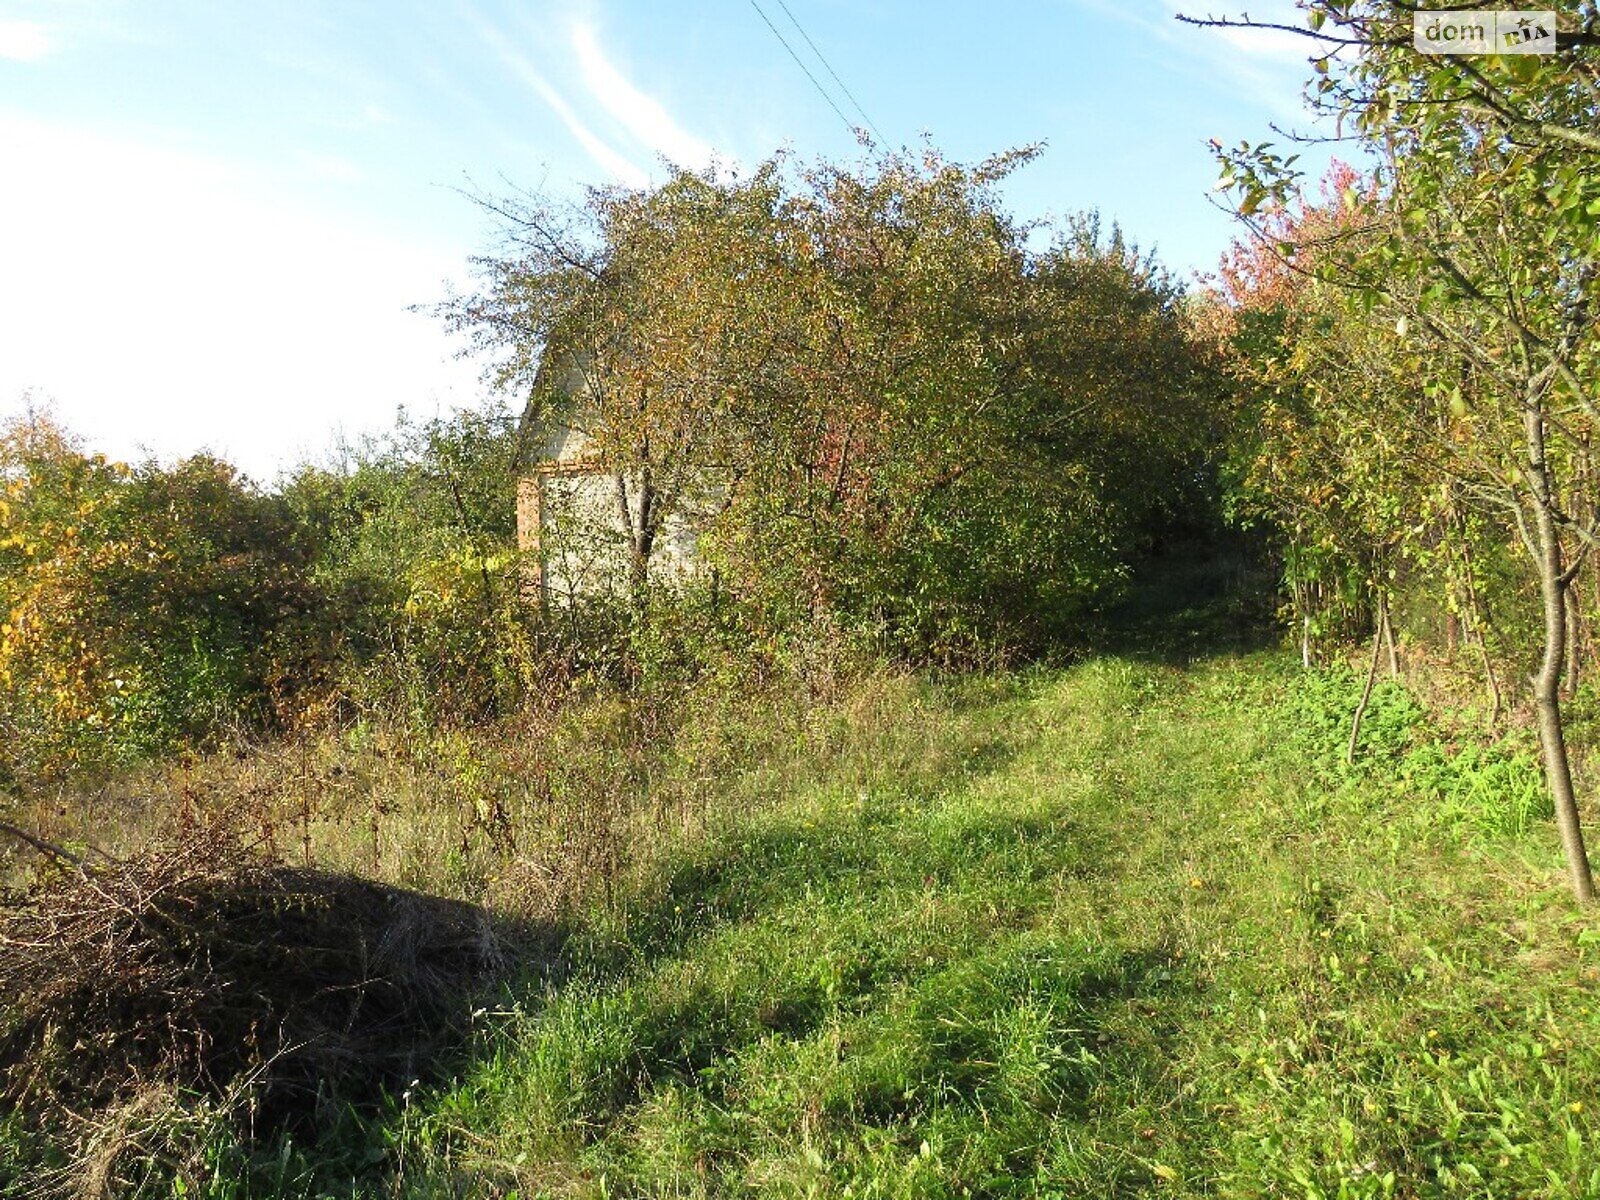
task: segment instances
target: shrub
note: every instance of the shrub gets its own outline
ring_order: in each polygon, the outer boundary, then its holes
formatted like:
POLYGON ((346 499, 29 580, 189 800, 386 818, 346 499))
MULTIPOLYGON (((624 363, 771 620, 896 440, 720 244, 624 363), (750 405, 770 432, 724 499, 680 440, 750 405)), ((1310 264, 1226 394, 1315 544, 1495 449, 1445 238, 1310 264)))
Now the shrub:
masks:
POLYGON ((111 764, 204 738, 233 722, 260 724, 277 720, 320 680, 325 659, 317 593, 308 576, 306 545, 284 503, 259 491, 219 460, 199 455, 168 469, 152 462, 135 469, 90 454, 48 417, 30 415, 0 429, 0 473, 6 493, 0 508, 0 678, 6 686, 0 716, 7 731, 4 765, 11 778, 53 777, 75 768, 111 764))

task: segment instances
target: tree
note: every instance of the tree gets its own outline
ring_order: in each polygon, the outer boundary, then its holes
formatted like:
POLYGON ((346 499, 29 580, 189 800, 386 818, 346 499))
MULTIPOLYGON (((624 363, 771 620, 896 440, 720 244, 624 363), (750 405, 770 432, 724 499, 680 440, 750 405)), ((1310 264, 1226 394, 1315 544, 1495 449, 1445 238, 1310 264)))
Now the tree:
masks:
MULTIPOLYGON (((1389 393, 1407 399, 1412 428, 1425 433, 1416 466, 1426 478, 1515 526, 1541 599, 1542 651, 1532 685, 1547 784, 1551 790, 1574 894, 1587 902, 1594 893, 1571 777, 1560 706, 1573 585, 1597 534, 1593 508, 1580 493, 1578 482, 1592 477, 1589 456, 1600 406, 1596 375, 1600 346, 1594 303, 1600 244, 1600 183, 1591 168, 1600 143, 1600 44, 1593 5, 1566 3, 1559 15, 1564 54, 1536 57, 1425 57, 1409 48, 1413 8, 1396 3, 1312 0, 1303 32, 1316 46, 1313 106, 1347 120, 1379 162, 1376 192, 1360 199, 1361 232, 1320 261, 1318 277, 1351 294, 1372 330, 1393 330, 1384 351, 1400 377, 1414 382, 1389 393)), ((1298 183, 1293 164, 1263 145, 1222 152, 1224 180, 1237 189, 1239 215, 1265 238, 1260 214, 1280 211, 1298 183)))
POLYGON ((753 437, 782 418, 783 381, 771 369, 779 339, 794 336, 794 322, 783 318, 793 286, 794 255, 772 237, 782 200, 774 161, 743 183, 719 182, 713 173, 681 171, 657 190, 593 189, 581 211, 570 214, 530 196, 487 204, 505 221, 510 253, 478 260, 484 290, 441 306, 444 317, 496 360, 491 376, 500 387, 530 395, 526 424, 535 427, 553 420, 575 425, 614 480, 616 519, 626 536, 633 596, 644 604, 656 545, 669 520, 687 512, 703 513, 739 475, 753 437), (575 391, 565 381, 570 372, 581 382, 575 391))
POLYGON ((673 516, 692 520, 721 589, 767 619, 790 620, 825 610, 881 632, 914 655, 943 654, 962 644, 1035 638, 1116 581, 1136 532, 1171 496, 1149 479, 1183 475, 1204 452, 1209 400, 1180 316, 1181 291, 1146 257, 1090 219, 1074 222, 1044 251, 1031 248, 1042 232, 1012 220, 998 203, 997 184, 1034 155, 1023 150, 964 167, 929 151, 921 159, 889 154, 855 168, 824 163, 798 171, 779 156, 743 179, 682 171, 653 191, 593 191, 576 217, 525 198, 495 206, 512 231, 507 254, 480 261, 483 290, 445 305, 445 316, 495 356, 498 383, 533 390, 532 417, 573 409, 573 398, 548 387, 552 355, 581 372, 577 410, 591 449, 617 479, 617 515, 627 533, 637 609, 644 611, 655 538, 673 516))

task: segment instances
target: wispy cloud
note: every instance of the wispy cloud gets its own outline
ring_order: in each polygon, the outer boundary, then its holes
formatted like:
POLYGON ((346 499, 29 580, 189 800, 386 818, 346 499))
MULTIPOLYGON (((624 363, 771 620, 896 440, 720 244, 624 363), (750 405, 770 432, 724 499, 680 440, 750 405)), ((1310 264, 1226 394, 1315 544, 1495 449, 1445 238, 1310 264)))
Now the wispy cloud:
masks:
POLYGON ((630 187, 639 187, 648 184, 648 174, 589 129, 555 88, 527 63, 521 60, 519 73, 527 84, 537 91, 594 161, 613 178, 630 187))
POLYGON ((1203 16, 1218 12, 1241 17, 1245 6, 1256 20, 1298 26, 1304 19, 1289 0, 1237 0, 1217 6, 1207 0, 1144 0, 1134 5, 1111 0, 1077 0, 1083 9, 1133 27, 1147 42, 1168 48, 1190 76, 1204 79, 1207 86, 1222 87, 1257 106, 1279 122, 1294 124, 1309 117, 1300 90, 1308 72, 1307 59, 1313 48, 1312 41, 1287 31, 1229 27, 1200 28, 1177 21, 1178 15, 1203 16))
POLYGON ((573 26, 572 45, 584 83, 594 97, 636 140, 676 165, 698 168, 708 165, 714 157, 713 147, 684 129, 658 100, 644 92, 623 75, 601 48, 594 29, 580 20, 573 26))
MULTIPOLYGON (((1290 27, 1286 29, 1233 26, 1222 26, 1205 29, 1186 27, 1188 33, 1219 39, 1228 44, 1241 57, 1267 67, 1281 67, 1303 72, 1309 56, 1317 46, 1311 39, 1294 33, 1290 29, 1304 27, 1304 14, 1285 0, 1254 0, 1239 10, 1224 8, 1224 12, 1237 19, 1253 19, 1258 22, 1290 27)), ((1180 13, 1195 17, 1212 13, 1190 0, 1163 0, 1162 6, 1174 20, 1180 13)))
POLYGON ((361 133, 392 124, 396 120, 388 109, 375 102, 369 102, 356 109, 343 111, 319 117, 316 122, 325 127, 347 132, 361 133))
POLYGON ((1307 38, 1282 29, 1236 28, 1219 28, 1215 32, 1236 49, 1255 60, 1303 69, 1317 44, 1307 38))
POLYGON ((21 62, 35 62, 47 56, 55 47, 55 41, 47 27, 37 22, 17 20, 0 19, 0 58, 21 62))
POLYGON ((483 19, 474 19, 473 23, 480 37, 522 83, 536 93, 555 114, 591 159, 612 179, 630 187, 641 187, 649 182, 647 174, 593 131, 580 117, 561 94, 534 65, 504 34, 483 19))

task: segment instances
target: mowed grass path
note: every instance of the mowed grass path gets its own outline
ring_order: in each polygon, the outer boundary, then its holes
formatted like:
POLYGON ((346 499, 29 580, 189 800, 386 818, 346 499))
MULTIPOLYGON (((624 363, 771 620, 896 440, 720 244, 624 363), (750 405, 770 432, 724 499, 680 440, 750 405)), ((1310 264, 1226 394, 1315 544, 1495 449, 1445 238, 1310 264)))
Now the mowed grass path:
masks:
POLYGON ((919 726, 863 733, 830 784, 741 816, 679 860, 669 876, 572 943, 567 973, 483 1018, 489 1032, 453 1084, 409 1098, 380 1127, 391 1173, 383 1194, 651 1196, 1600 1196, 1600 1022, 1594 1010, 1594 923, 1565 900, 1551 830, 1485 838, 1400 787, 1336 786, 1320 775, 1282 700, 1296 670, 1271 655, 1216 660, 1181 669, 1108 658, 1063 672, 965 686, 906 713, 919 726))

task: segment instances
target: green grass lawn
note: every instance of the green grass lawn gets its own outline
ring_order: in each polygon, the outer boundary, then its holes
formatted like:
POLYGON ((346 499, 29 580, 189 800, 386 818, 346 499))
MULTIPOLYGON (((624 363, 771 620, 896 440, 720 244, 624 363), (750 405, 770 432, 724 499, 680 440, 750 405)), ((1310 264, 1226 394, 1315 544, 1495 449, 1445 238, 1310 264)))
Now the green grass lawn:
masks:
MULTIPOLYGON (((344 1158, 323 1159, 312 1191, 430 1196, 846 1196, 1600 1196, 1600 1048, 1594 923, 1566 899, 1553 829, 1526 805, 1526 758, 1443 744, 1397 690, 1379 689, 1360 770, 1336 767, 1354 685, 1263 653, 1176 666, 1112 657, 1067 670, 959 684, 907 715, 921 727, 887 731, 881 756, 869 745, 829 784, 729 820, 636 897, 608 909, 569 944, 563 968, 479 1016, 480 1037, 450 1083, 417 1089, 351 1132, 344 1158), (904 757, 916 745, 938 749, 936 764, 915 769, 904 757)), ((291 1193, 311 1186, 287 1151, 256 1186, 291 1193)))

